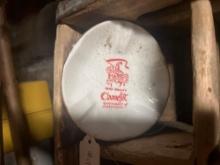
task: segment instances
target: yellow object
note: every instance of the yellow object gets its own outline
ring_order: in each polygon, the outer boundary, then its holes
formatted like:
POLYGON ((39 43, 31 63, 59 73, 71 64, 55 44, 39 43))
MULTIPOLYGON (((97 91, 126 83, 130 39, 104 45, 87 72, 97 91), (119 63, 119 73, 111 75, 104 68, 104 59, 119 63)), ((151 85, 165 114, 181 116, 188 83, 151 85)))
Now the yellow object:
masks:
MULTIPOLYGON (((46 81, 33 81, 29 82, 24 82, 19 84, 19 95, 22 107, 27 121, 31 136, 32 139, 36 141, 40 141, 51 137, 53 132, 53 121, 52 108, 51 101, 49 93, 48 85, 46 81)), ((4 150, 5 152, 9 152, 13 150, 13 146, 11 136, 9 124, 6 112, 3 112, 3 132, 4 150)))

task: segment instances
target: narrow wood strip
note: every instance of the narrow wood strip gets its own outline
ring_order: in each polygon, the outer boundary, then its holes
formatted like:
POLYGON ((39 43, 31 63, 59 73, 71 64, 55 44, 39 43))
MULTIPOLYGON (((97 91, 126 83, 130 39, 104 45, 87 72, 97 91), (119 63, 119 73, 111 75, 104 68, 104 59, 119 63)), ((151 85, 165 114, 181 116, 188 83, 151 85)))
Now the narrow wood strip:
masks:
MULTIPOLYGON (((179 3, 182 0, 164 0, 160 1, 150 0, 112 0, 105 1, 101 0, 97 0, 93 3, 91 3, 87 6, 77 11, 75 8, 76 7, 76 3, 71 3, 72 7, 71 8, 75 9, 74 12, 70 13, 64 17, 59 16, 61 13, 65 13, 65 11, 59 12, 59 7, 58 10, 57 15, 58 21, 69 25, 73 25, 76 28, 85 30, 94 25, 98 23, 107 19, 124 19, 133 21, 135 20, 140 16, 146 13, 148 13, 159 10, 166 7, 179 3)), ((68 0, 61 4, 62 6, 66 3, 70 4, 68 0)), ((68 9, 67 12, 69 11, 68 9)))
POLYGON ((67 139, 73 139, 75 134, 78 132, 74 132, 73 123, 69 116, 65 110, 63 103, 61 87, 61 83, 63 67, 66 58, 70 50, 74 44, 79 38, 80 34, 69 27, 69 26, 60 24, 62 25, 57 25, 57 33, 55 45, 54 60, 54 96, 53 101, 54 117, 55 133, 54 131, 55 137, 55 164, 58 165, 76 164, 75 159, 73 159, 74 152, 78 152, 74 149, 76 148, 74 144, 67 139))
POLYGON ((126 142, 118 143, 110 145, 106 145, 102 146, 102 155, 104 158, 135 164, 145 164, 162 165, 160 164, 167 165, 188 165, 193 164, 192 156, 193 146, 193 138, 192 134, 181 132, 169 132, 165 133, 161 132, 163 133, 157 135, 138 139, 131 140, 126 142))
POLYGON ((198 165, 205 165, 207 162, 209 153, 210 153, 218 143, 219 137, 218 133, 219 127, 219 82, 218 78, 219 74, 219 59, 218 61, 216 42, 214 25, 211 5, 209 0, 196 0, 191 2, 192 14, 192 51, 193 73, 193 105, 194 115, 193 113, 194 120, 195 142, 195 152, 198 165))
POLYGON ((29 133, 25 118, 22 110, 18 96, 18 92, 17 85, 15 77, 15 72, 14 67, 12 61, 12 55, 9 37, 7 31, 6 32, 5 22, 4 11, 2 7, 0 9, 0 65, 0 69, 2 76, 2 80, 4 92, 6 99, 7 108, 6 108, 8 115, 12 136, 17 163, 19 165, 28 165, 32 164, 31 159, 29 153, 29 133))

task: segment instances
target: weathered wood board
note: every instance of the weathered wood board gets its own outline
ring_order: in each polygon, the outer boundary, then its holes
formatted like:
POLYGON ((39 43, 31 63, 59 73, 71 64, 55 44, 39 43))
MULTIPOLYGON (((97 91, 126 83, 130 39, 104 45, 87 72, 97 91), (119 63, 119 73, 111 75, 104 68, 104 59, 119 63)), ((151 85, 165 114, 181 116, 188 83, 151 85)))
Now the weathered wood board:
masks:
POLYGON ((143 14, 159 10, 166 7, 177 4, 182 0, 164 0, 155 2, 155 0, 83 0, 77 1, 79 2, 73 1, 64 1, 59 4, 57 12, 57 21, 63 23, 74 26, 77 30, 78 29, 86 30, 87 28, 107 19, 123 19, 133 21, 143 14))
POLYGON ((216 147, 219 142, 219 136, 218 132, 219 128, 219 67, 219 60, 216 43, 214 23, 210 1, 206 0, 197 0, 192 2, 191 6, 192 10, 192 51, 193 73, 193 90, 194 130, 195 134, 194 138, 195 144, 195 152, 197 164, 202 165, 207 165, 208 157, 211 151, 216 147))

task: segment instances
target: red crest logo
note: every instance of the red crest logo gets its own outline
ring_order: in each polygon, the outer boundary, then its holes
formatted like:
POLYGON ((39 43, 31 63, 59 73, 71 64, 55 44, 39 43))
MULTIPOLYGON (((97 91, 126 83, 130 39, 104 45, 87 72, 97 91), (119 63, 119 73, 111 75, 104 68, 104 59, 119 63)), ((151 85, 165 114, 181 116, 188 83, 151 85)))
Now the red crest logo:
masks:
POLYGON ((107 75, 108 75, 106 83, 112 87, 112 86, 114 82, 115 84, 120 86, 121 88, 122 84, 124 87, 125 85, 128 81, 129 77, 127 73, 125 72, 129 69, 127 60, 121 59, 110 59, 105 61, 108 63, 108 67, 106 69, 107 75))

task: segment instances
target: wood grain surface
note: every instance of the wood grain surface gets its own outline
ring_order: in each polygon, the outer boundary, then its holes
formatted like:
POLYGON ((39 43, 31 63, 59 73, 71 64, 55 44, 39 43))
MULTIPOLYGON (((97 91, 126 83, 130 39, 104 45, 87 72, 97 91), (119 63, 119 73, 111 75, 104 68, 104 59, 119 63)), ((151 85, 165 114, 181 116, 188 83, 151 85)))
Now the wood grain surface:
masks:
POLYGON ((107 19, 124 19, 132 21, 136 20, 140 16, 144 14, 159 10, 166 7, 177 4, 182 0, 163 0, 159 1, 151 0, 81 0, 77 3, 74 1, 65 1, 59 5, 57 12, 57 21, 63 23, 74 26, 76 29, 80 29, 85 30, 94 25, 98 23, 107 19), (78 8, 75 7, 78 6, 78 8))
POLYGON ((6 108, 9 120, 10 127, 12 135, 12 139, 13 141, 17 164, 20 165, 30 165, 31 161, 29 153, 29 133, 28 129, 20 103, 18 96, 17 83, 15 77, 15 72, 14 67, 12 61, 12 55, 9 37, 6 28, 5 24, 4 9, 0 8, 0 42, 0 67, 2 82, 7 108, 6 108))
POLYGON ((219 73, 219 63, 216 44, 215 33, 212 11, 210 1, 206 0, 197 0, 192 2, 191 6, 192 10, 192 51, 193 73, 193 105, 194 115, 195 147, 195 152, 198 165, 203 165, 207 164, 208 156, 209 154, 214 148, 217 144, 219 139, 218 129, 219 131, 219 79, 218 81, 219 73))
POLYGON ((77 31, 72 30, 71 28, 66 25, 57 25, 57 33, 55 45, 54 60, 54 92, 53 103, 55 132, 54 131, 55 137, 55 165, 59 165, 78 164, 78 156, 77 147, 78 137, 81 134, 79 130, 74 124, 67 112, 63 103, 61 88, 61 83, 63 66, 65 61, 68 54, 75 42, 79 39, 80 35, 77 31))

